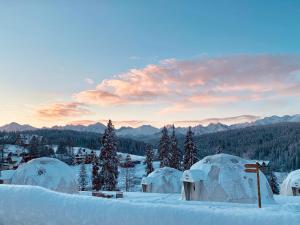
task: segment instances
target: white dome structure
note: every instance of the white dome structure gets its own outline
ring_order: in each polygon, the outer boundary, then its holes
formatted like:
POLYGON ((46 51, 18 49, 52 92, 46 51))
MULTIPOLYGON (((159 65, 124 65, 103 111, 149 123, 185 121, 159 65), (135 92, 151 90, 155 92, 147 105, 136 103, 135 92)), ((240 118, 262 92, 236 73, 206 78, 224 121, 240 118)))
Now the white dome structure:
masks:
MULTIPOLYGON (((257 182, 256 173, 246 173, 244 165, 248 163, 253 163, 253 161, 243 159, 236 156, 225 154, 216 154, 218 155, 207 156, 195 164, 188 170, 183 173, 182 182, 183 180, 183 199, 190 200, 215 201, 224 202, 253 203, 257 202, 257 182)), ((262 201, 264 203, 270 203, 274 202, 272 191, 264 174, 260 171, 260 185, 262 201)))
POLYGON ((281 186, 280 194, 282 195, 295 196, 300 196, 300 169, 290 172, 284 181, 283 182, 281 186))
POLYGON ((142 184, 143 192, 164 193, 180 193, 181 191, 181 182, 182 172, 176 169, 168 167, 164 167, 155 170, 146 177, 145 176, 142 180, 142 184))
POLYGON ((23 164, 17 169, 12 177, 11 184, 22 185, 30 185, 39 186, 56 191, 60 192, 69 193, 76 193, 78 188, 77 182, 76 175, 68 165, 57 159, 44 157, 40 158, 34 159, 25 164, 23 164))

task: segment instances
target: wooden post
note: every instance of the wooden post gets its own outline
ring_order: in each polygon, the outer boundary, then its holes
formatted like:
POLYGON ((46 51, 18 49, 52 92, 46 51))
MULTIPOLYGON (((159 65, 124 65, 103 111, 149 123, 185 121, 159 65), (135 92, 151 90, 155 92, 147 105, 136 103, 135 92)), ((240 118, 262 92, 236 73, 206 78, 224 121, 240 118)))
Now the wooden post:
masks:
POLYGON ((259 173, 260 169, 259 171, 260 166, 259 163, 255 163, 257 164, 245 164, 245 172, 250 173, 256 173, 257 177, 257 184, 258 200, 258 207, 261 208, 261 200, 260 183, 260 177, 259 173))
POLYGON ((257 182, 258 196, 258 207, 261 208, 261 199, 260 184, 260 179, 259 170, 260 172, 259 168, 259 164, 257 162, 256 166, 257 164, 257 182))

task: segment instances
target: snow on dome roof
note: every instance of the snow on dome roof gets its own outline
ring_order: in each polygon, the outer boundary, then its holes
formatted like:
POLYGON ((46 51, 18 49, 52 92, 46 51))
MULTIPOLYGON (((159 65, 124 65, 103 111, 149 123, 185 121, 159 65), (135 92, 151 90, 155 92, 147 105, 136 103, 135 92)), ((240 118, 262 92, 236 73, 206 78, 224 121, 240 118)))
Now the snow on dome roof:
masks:
POLYGON ((292 188, 299 188, 300 190, 300 169, 290 172, 284 181, 283 182, 281 186, 280 194, 284 195, 288 195, 292 196, 293 195, 293 191, 292 188))
POLYGON ((12 177, 12 184, 23 185, 30 185, 39 186, 50 189, 55 191, 69 193, 73 193, 77 192, 77 182, 76 175, 68 165, 57 159, 44 157, 40 158, 34 159, 25 164, 22 165, 17 169, 12 177))
POLYGON ((181 191, 181 182, 182 172, 176 169, 168 167, 164 167, 155 170, 146 177, 145 176, 142 180, 142 184, 145 185, 151 185, 151 192, 160 193, 180 193, 181 191))
MULTIPOLYGON (((198 179, 203 181, 203 189, 200 194, 201 195, 201 199, 211 201, 221 201, 236 202, 253 203, 257 201, 257 194, 256 173, 245 173, 244 168, 245 163, 254 163, 250 160, 246 160, 239 157, 227 154, 218 154, 216 155, 208 156, 193 165, 190 170, 200 170, 203 174, 198 179)), ((261 192, 263 202, 273 202, 273 195, 268 182, 264 174, 260 172, 261 192)))

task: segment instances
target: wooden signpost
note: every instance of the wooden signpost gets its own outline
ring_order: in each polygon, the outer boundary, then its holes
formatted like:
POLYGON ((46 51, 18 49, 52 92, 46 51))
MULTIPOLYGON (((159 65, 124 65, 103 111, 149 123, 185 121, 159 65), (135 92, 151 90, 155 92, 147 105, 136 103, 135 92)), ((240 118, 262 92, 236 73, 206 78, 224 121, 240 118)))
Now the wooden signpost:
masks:
POLYGON ((260 184, 259 167, 259 163, 255 163, 257 164, 245 164, 245 172, 250 173, 256 173, 257 175, 257 183, 258 199, 258 207, 261 208, 261 199, 260 184))

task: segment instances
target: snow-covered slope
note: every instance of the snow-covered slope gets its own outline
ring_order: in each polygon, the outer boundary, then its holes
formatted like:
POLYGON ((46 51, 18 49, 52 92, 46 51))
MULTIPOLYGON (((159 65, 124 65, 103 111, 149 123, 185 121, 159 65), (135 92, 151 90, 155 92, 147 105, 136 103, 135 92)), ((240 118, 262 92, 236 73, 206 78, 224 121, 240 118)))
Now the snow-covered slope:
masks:
POLYGON ((108 225, 216 225, 299 225, 300 217, 300 199, 283 198, 279 198, 280 204, 264 205, 262 209, 258 209, 255 204, 241 204, 186 201, 180 200, 180 196, 176 194, 129 193, 125 193, 123 199, 105 199, 96 197, 65 194, 51 191, 40 187, 24 186, 0 185, 0 224, 13 225, 41 225, 45 224, 54 225, 95 225, 95 224, 108 225))
POLYGON ((15 172, 12 177, 12 184, 23 185, 34 185, 44 187, 53 190, 61 192, 70 193, 76 193, 78 188, 76 176, 68 165, 58 160, 58 159, 44 157, 42 158, 34 159, 25 164, 21 164, 15 172))

